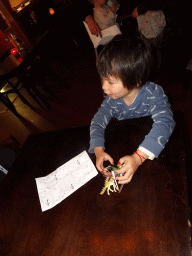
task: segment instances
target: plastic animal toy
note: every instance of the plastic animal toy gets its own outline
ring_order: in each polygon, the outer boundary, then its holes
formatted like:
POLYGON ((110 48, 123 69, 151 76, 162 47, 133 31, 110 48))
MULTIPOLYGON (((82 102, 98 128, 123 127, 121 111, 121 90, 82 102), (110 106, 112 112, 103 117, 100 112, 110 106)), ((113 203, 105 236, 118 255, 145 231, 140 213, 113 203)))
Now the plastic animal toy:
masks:
POLYGON ((112 192, 116 192, 116 188, 118 191, 118 189, 114 182, 113 178, 107 177, 106 178, 104 184, 104 186, 101 192, 100 193, 102 196, 106 190, 107 192, 107 194, 110 195, 109 191, 110 193, 110 191, 112 192))
MULTIPOLYGON (((110 195, 110 191, 112 192, 116 192, 117 189, 120 193, 123 187, 123 186, 122 184, 120 190, 117 183, 117 182, 115 178, 115 170, 117 170, 123 167, 124 165, 124 164, 122 165, 111 165, 107 167, 109 173, 110 172, 111 172, 113 177, 109 178, 111 177, 106 177, 104 184, 104 186, 101 192, 100 193, 102 196, 107 190, 107 194, 110 195)), ((123 176, 121 175, 123 174, 119 175, 119 176, 123 176)))

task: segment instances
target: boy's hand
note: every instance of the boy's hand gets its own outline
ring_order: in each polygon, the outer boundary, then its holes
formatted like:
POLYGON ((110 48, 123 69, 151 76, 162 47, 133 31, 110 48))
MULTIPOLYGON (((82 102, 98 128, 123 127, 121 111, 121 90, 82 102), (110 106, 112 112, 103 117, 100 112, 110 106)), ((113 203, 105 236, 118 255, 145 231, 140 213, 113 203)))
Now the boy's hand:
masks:
POLYGON ((108 176, 107 169, 105 170, 104 166, 103 165, 104 161, 108 161, 112 164, 114 164, 114 162, 111 156, 104 151, 103 147, 98 147, 94 149, 96 157, 96 166, 99 171, 106 176, 108 176))
MULTIPOLYGON (((141 160, 139 156, 135 153, 134 154, 130 156, 126 156, 120 159, 119 162, 121 164, 125 164, 125 166, 120 169, 115 171, 117 173, 123 173, 124 175, 125 176, 117 177, 115 178, 118 180, 118 184, 125 184, 130 182, 134 174, 137 170, 139 166, 140 164, 141 166, 141 160)), ((145 157, 147 160, 148 156, 146 154, 142 153, 143 157, 145 157)), ((142 162, 146 161, 143 158, 142 157, 142 162)))

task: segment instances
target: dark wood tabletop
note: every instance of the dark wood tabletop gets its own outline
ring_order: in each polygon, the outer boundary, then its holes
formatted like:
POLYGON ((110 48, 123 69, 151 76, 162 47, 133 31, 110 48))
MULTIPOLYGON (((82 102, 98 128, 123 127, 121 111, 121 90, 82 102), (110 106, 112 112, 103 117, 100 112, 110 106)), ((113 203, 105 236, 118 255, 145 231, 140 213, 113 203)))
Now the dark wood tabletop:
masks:
MULTIPOLYGON (((34 42, 34 47, 29 50, 28 51, 26 55, 16 68, 15 68, 7 73, 4 74, 0 76, 0 83, 5 81, 6 80, 11 78, 12 77, 17 76, 25 72, 29 65, 32 65, 38 55, 41 55, 42 50, 44 46, 44 44, 49 37, 50 36, 49 31, 46 31, 36 43, 36 45, 34 42)), ((9 49, 3 57, 2 55, 3 60, 9 56, 10 55, 10 51, 9 49)))
MULTIPOLYGON (((45 133, 30 135, 19 153, 11 171, 7 175, 0 189, 1 194, 0 199, 0 255, 15 256, 33 255, 60 256, 72 256, 76 255, 83 256, 100 256, 104 255, 119 256, 144 256, 151 255, 160 256, 167 255, 172 256, 191 255, 190 236, 190 222, 187 184, 186 179, 186 155, 181 126, 178 122, 168 143, 158 159, 152 161, 148 160, 138 169, 130 183, 124 186, 122 192, 100 195, 101 190, 104 184, 104 178, 100 173, 60 203, 51 209, 43 212, 41 210, 35 178, 45 176, 78 154, 89 148, 89 127, 81 127, 45 133)), ((153 121, 149 118, 142 118, 116 122, 111 122, 106 129, 106 151, 113 157, 116 162, 124 155, 133 153, 149 131, 153 121)), ((95 165, 95 158, 93 154, 89 155, 95 165)))

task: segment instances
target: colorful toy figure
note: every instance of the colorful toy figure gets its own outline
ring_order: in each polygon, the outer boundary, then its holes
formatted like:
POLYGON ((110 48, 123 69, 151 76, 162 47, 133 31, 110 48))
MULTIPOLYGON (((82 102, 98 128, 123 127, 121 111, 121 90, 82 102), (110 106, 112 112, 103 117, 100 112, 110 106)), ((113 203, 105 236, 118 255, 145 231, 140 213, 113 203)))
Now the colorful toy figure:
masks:
MULTIPOLYGON (((106 177, 105 179, 104 186, 101 192, 100 193, 102 196, 106 190, 107 192, 107 194, 110 195, 110 191, 112 192, 116 192, 117 189, 120 193, 123 187, 123 186, 122 184, 120 190, 117 183, 117 182, 115 178, 115 175, 117 175, 115 172, 115 170, 117 170, 123 167, 124 165, 124 164, 122 165, 111 165, 107 167, 109 173, 110 171, 112 175, 111 179, 110 177, 106 177)), ((122 176, 122 174, 118 175, 121 176, 122 176)))
POLYGON ((110 191, 112 192, 116 192, 116 188, 118 191, 118 189, 114 182, 113 178, 107 177, 106 178, 104 184, 104 186, 101 192, 100 193, 102 196, 107 189, 107 194, 110 195, 109 191, 110 193, 110 191))

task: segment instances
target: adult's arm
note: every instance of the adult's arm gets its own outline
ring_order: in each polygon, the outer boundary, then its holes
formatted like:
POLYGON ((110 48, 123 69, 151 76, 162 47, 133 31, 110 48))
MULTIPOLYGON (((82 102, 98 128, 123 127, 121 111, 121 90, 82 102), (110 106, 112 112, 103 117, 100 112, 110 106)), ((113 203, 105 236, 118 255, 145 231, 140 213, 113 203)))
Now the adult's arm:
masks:
POLYGON ((86 20, 85 20, 90 30, 90 31, 93 35, 100 36, 102 38, 101 30, 98 25, 94 18, 92 18, 94 17, 90 15, 86 17, 86 20))
POLYGON ((94 35, 102 37, 101 30, 98 25, 96 21, 94 20, 93 15, 93 5, 91 5, 88 1, 88 0, 83 1, 85 2, 78 1, 74 6, 78 14, 80 20, 85 21, 87 24, 89 28, 91 33, 94 35))

